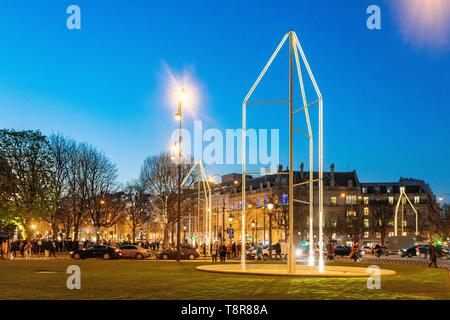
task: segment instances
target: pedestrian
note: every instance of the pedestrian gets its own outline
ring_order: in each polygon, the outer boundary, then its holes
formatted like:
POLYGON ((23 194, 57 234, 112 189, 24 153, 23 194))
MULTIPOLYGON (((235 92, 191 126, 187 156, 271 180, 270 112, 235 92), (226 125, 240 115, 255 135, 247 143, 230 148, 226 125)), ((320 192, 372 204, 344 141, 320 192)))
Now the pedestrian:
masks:
POLYGON ((429 267, 431 267, 434 263, 435 268, 437 268, 437 249, 434 242, 431 242, 429 248, 429 252, 430 262, 428 266, 429 267))
POLYGON ((334 247, 332 243, 331 239, 330 239, 327 244, 327 257, 329 261, 334 260, 334 247))
POLYGON ((262 260, 262 246, 259 244, 257 244, 256 247, 256 261, 262 260))
POLYGON ((230 260, 232 251, 232 247, 231 243, 227 243, 229 244, 226 247, 226 254, 228 260, 229 258, 230 260))
POLYGON ((22 258, 24 257, 24 253, 26 244, 25 241, 21 241, 20 244, 20 254, 22 258))
POLYGON ((235 258, 236 258, 236 244, 234 241, 232 244, 232 257, 235 258))
POLYGON ((24 250, 26 255, 26 259, 27 259, 31 258, 32 254, 32 245, 31 241, 28 240, 25 245, 24 250))
POLYGON ((379 258, 381 257, 382 251, 381 245, 377 243, 375 246, 374 251, 375 255, 379 258))
POLYGON ((212 261, 213 263, 217 262, 218 248, 217 244, 215 241, 211 248, 211 253, 212 261))
POLYGON ((226 246, 223 242, 222 245, 221 244, 219 253, 220 257, 220 261, 221 263, 225 263, 226 260, 227 250, 226 246))
POLYGON ((50 252, 50 257, 52 257, 52 256, 56 258, 56 245, 55 241, 51 241, 50 252))
POLYGON ((282 258, 282 254, 281 254, 282 252, 280 243, 279 242, 275 244, 275 253, 276 257, 275 257, 277 261, 280 260, 281 262, 282 258))
POLYGON ((7 260, 9 260, 10 256, 9 240, 6 240, 2 242, 1 247, 2 255, 2 259, 7 260))
POLYGON ((15 259, 17 257, 17 253, 16 253, 18 248, 19 242, 17 241, 13 241, 13 243, 11 245, 12 258, 15 259))
POLYGON ((206 248, 206 244, 204 243, 200 246, 202 247, 202 251, 204 256, 204 258, 206 258, 207 252, 206 248))
POLYGON ((357 242, 355 242, 352 248, 351 255, 350 254, 350 259, 351 259, 355 262, 357 262, 359 259, 359 247, 357 242))

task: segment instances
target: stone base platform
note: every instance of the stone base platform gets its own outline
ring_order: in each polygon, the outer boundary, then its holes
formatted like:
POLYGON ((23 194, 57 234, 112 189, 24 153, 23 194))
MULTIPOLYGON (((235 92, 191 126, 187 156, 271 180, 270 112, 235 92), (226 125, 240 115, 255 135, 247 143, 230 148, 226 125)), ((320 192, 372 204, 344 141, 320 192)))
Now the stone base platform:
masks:
MULTIPOLYGON (((324 272, 319 272, 318 267, 312 267, 304 265, 296 265, 296 274, 288 274, 287 265, 283 264, 247 264, 245 269, 241 268, 241 264, 232 264, 228 263, 224 264, 205 265, 196 267, 197 270, 209 272, 224 273, 229 274, 279 276, 306 277, 321 277, 325 278, 328 277, 332 278, 339 277, 368 277, 374 274, 372 272, 368 272, 368 268, 362 267, 336 266, 324 266, 324 272)), ((391 276, 396 275, 396 272, 388 269, 380 269, 380 276, 391 276)))

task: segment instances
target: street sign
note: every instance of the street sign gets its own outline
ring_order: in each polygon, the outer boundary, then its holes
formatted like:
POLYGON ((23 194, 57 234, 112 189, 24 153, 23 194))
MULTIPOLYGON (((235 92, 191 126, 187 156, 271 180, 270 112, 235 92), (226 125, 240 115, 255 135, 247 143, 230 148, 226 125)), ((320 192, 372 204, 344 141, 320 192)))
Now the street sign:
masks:
POLYGON ((228 231, 229 235, 229 239, 233 239, 234 237, 234 229, 233 228, 229 228, 228 231))

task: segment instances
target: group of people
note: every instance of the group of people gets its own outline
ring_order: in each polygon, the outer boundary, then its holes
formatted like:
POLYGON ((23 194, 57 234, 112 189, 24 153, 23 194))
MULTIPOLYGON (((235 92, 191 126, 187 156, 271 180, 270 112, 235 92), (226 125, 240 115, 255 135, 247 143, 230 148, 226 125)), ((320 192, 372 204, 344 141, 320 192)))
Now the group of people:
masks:
MULTIPOLYGON (((215 241, 215 242, 211 244, 210 253, 211 251, 212 262, 217 262, 217 259, 219 256, 220 262, 225 262, 227 258, 228 259, 237 258, 240 256, 241 252, 241 244, 236 244, 236 242, 230 242, 227 244, 224 242, 215 241)), ((204 244, 203 243, 202 248, 204 257, 206 257, 206 245, 204 244)))
MULTIPOLYGON (((95 243, 90 241, 65 240, 65 241, 49 239, 31 239, 11 241, 5 238, 1 243, 0 248, 0 259, 7 260, 18 258, 24 258, 28 259, 34 256, 56 257, 56 252, 66 252, 78 250, 81 248, 87 248, 95 243)), ((137 244, 146 249, 155 250, 159 250, 162 245, 161 245, 160 241, 147 242, 149 241, 142 241, 137 244)), ((104 239, 99 241, 99 244, 111 246, 117 248, 121 245, 128 243, 126 242, 121 242, 113 240, 108 240, 104 239)))
POLYGON ((18 240, 10 242, 9 240, 4 240, 1 245, 0 250, 0 255, 3 260, 7 260, 14 259, 20 257, 29 259, 34 255, 39 255, 43 253, 50 257, 56 257, 56 253, 57 249, 56 242, 52 240, 18 240))

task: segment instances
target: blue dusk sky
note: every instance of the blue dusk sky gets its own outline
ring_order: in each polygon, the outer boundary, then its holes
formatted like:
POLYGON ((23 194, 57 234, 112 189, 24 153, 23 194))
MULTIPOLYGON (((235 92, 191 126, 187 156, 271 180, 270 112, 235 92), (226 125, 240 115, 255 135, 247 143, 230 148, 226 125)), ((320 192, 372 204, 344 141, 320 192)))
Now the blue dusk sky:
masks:
MULTIPOLYGON (((338 171, 357 170, 361 182, 398 181, 400 176, 425 179, 437 195, 450 191, 450 45, 450 9, 448 0, 431 0, 423 7, 423 1, 346 0, 284 1, 242 0, 143 1, 64 0, 24 1, 2 0, 0 7, 0 128, 39 129, 45 134, 60 133, 90 143, 104 152, 117 165, 122 183, 138 177, 141 164, 146 157, 168 149, 172 132, 177 125, 173 118, 176 107, 166 97, 171 75, 184 75, 197 89, 195 106, 184 119, 190 129, 194 120, 202 120, 203 128, 234 129, 241 127, 241 103, 265 63, 284 34, 291 29, 296 31, 324 97, 324 165, 326 169, 334 162, 338 171), (368 30, 366 7, 376 3, 381 9, 381 30, 368 30), (67 7, 74 4, 81 8, 81 30, 70 30, 66 27, 67 7)), ((249 110, 249 128, 280 129, 280 162, 287 164, 287 105, 275 105, 249 110)), ((284 48, 255 94, 255 98, 286 99, 288 92, 288 50, 284 48)), ((210 172, 222 173, 239 170, 239 166, 216 165, 208 168, 210 172)), ((300 143, 296 151, 296 167, 308 158, 307 149, 300 143)), ((309 89, 308 101, 316 98, 309 89)))

